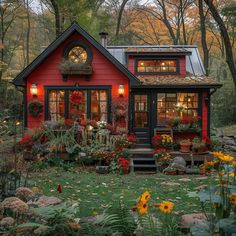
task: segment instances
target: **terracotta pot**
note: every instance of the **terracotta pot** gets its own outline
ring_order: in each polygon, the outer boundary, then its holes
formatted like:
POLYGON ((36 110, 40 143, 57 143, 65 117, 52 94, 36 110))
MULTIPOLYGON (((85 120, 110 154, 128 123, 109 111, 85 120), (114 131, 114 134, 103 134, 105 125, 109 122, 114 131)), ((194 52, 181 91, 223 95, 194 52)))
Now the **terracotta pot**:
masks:
POLYGON ((192 144, 191 142, 183 142, 181 143, 180 141, 180 152, 187 153, 188 153, 190 152, 190 148, 192 144))
POLYGON ((177 171, 175 170, 167 170, 169 171, 165 171, 164 174, 169 175, 176 175, 177 173, 177 171))

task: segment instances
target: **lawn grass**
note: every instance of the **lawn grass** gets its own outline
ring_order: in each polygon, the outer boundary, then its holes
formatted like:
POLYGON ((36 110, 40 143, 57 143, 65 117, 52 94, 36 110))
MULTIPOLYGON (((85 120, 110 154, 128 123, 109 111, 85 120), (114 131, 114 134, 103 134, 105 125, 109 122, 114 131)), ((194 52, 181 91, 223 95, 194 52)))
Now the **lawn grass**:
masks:
POLYGON ((112 174, 102 175, 91 172, 82 171, 75 168, 68 171, 64 171, 60 168, 52 168, 39 172, 31 173, 31 177, 32 185, 36 186, 43 191, 44 194, 50 196, 56 196, 67 201, 74 201, 79 203, 80 213, 78 214, 82 217, 100 214, 107 208, 116 202, 121 197, 123 198, 126 205, 132 208, 141 193, 146 190, 150 191, 151 197, 153 203, 158 203, 164 200, 169 200, 175 203, 175 212, 180 215, 187 213, 199 212, 201 211, 199 199, 195 197, 189 197, 187 193, 196 191, 196 188, 202 185, 209 183, 210 179, 200 179, 196 175, 188 176, 170 176, 161 174, 145 175, 127 174, 129 175, 118 175, 112 174), (57 193, 57 185, 61 183, 62 189, 62 193, 57 193), (169 182, 179 183, 179 186, 169 186, 165 183, 171 183, 169 182), (188 178, 192 180, 188 182, 180 180, 184 178, 188 178))

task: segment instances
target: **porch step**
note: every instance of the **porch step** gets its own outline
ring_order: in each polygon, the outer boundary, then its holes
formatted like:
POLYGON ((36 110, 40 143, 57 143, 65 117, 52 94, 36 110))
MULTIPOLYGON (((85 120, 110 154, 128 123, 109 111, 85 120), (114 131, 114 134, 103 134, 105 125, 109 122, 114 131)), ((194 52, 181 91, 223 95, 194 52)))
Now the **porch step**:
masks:
POLYGON ((132 149, 130 150, 131 154, 132 154, 130 168, 131 166, 131 172, 139 172, 147 173, 151 172, 152 173, 156 173, 157 169, 155 158, 153 157, 154 151, 153 149, 149 148, 138 148, 136 149, 132 149))

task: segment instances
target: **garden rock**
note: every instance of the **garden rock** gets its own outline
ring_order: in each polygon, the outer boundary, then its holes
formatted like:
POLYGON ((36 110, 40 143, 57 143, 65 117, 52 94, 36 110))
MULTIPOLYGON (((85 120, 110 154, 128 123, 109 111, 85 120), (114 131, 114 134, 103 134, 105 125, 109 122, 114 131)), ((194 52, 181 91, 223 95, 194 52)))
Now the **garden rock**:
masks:
POLYGON ((176 186, 180 186, 181 184, 180 183, 172 182, 164 182, 160 185, 172 187, 176 186))
POLYGON ((16 194, 14 195, 23 201, 27 202, 30 198, 32 198, 35 194, 31 189, 24 187, 20 187, 16 189, 16 194))
POLYGON ((8 197, 10 198, 5 198, 3 202, 0 203, 0 211, 4 211, 6 209, 11 209, 13 212, 18 213, 22 213, 27 212, 29 208, 27 204, 20 199, 16 197, 8 197))
POLYGON ((193 181, 191 179, 187 178, 183 178, 179 179, 179 181, 184 182, 188 182, 193 181))
POLYGON ((62 201, 62 200, 56 197, 50 196, 52 197, 44 196, 45 195, 41 196, 37 199, 28 201, 27 204, 29 205, 33 205, 39 207, 43 207, 51 205, 56 205, 61 203, 62 201))
POLYGON ((3 227, 8 227, 14 225, 15 221, 12 217, 7 217, 3 218, 0 222, 0 226, 3 227))
POLYGON ((182 215, 180 224, 181 226, 181 228, 188 229, 194 224, 199 224, 205 221, 206 221, 206 216, 202 213, 192 213, 194 214, 190 214, 182 215))
POLYGON ((48 229, 48 227, 46 226, 41 226, 39 227, 32 232, 36 235, 41 235, 47 231, 48 229))
POLYGON ((183 157, 178 156, 176 157, 171 161, 173 162, 169 165, 170 166, 166 168, 168 168, 171 167, 169 168, 174 169, 180 171, 185 171, 186 169, 186 162, 183 157))

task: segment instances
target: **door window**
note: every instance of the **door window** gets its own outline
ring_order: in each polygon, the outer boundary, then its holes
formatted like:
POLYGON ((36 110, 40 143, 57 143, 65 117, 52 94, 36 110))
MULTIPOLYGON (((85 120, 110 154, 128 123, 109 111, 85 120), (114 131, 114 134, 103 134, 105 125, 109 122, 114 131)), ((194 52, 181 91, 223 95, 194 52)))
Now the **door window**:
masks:
POLYGON ((134 126, 137 128, 143 128, 148 127, 149 123, 148 125, 148 96, 146 95, 134 95, 134 126))

